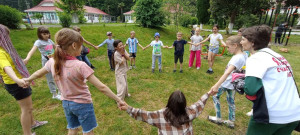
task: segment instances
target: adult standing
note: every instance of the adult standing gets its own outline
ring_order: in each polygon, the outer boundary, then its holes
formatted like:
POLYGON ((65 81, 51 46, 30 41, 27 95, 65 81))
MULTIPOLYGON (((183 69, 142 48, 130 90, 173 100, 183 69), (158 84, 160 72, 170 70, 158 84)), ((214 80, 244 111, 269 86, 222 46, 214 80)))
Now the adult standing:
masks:
POLYGON ((281 44, 281 39, 282 33, 287 27, 287 23, 285 22, 281 24, 280 24, 277 29, 275 33, 275 45, 278 41, 278 44, 281 44))
POLYGON ((289 63, 284 57, 270 49, 268 47, 271 31, 270 27, 263 25, 261 26, 254 26, 246 29, 242 34, 243 37, 241 43, 244 49, 252 54, 248 59, 246 63, 245 94, 246 92, 248 99, 252 100, 254 104, 253 109, 253 115, 250 120, 248 126, 247 135, 256 135, 291 134, 291 133, 299 123, 300 117, 300 101, 296 86, 292 74, 292 69, 289 63))

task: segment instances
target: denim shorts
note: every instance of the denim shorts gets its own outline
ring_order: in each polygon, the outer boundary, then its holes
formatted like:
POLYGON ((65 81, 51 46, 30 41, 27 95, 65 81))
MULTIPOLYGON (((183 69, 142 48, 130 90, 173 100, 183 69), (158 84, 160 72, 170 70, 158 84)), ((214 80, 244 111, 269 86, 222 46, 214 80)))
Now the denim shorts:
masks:
POLYGON ((215 54, 218 54, 219 50, 219 46, 209 46, 209 51, 215 54))
POLYGON ((93 105, 92 103, 85 104, 81 103, 77 103, 72 101, 63 100, 62 104, 63 106, 65 115, 68 123, 67 128, 68 129, 75 129, 80 127, 81 126, 83 130, 83 133, 87 133, 91 131, 98 126, 97 125, 97 124, 95 115, 93 105))

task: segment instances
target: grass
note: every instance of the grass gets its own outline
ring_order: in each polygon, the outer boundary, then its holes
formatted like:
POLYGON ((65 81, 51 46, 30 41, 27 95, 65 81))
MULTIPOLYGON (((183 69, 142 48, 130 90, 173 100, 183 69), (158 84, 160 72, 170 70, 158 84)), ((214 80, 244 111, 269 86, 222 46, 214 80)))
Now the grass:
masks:
MULTIPOLYGON (((226 65, 231 57, 228 55, 216 58, 214 69, 215 73, 211 75, 205 73, 208 67, 206 59, 202 59, 202 65, 200 70, 193 69, 188 69, 188 60, 189 56, 188 47, 185 47, 183 74, 177 73, 172 73, 174 62, 174 49, 163 49, 162 52, 163 73, 158 73, 157 66, 155 74, 151 73, 151 57, 152 49, 150 48, 144 51, 138 47, 136 69, 128 71, 128 78, 129 90, 131 97, 125 99, 128 104, 134 107, 142 108, 148 110, 157 110, 163 108, 166 104, 169 96, 173 91, 179 89, 185 93, 189 105, 195 102, 213 86, 223 73, 226 65)), ((157 128, 151 126, 147 124, 133 119, 125 112, 118 110, 115 102, 102 94, 93 86, 89 85, 92 95, 98 126, 95 130, 95 134, 122 135, 157 134, 157 128)), ((66 124, 67 124, 60 101, 52 99, 46 82, 46 78, 44 77, 35 81, 36 85, 32 86, 33 92, 32 96, 34 109, 34 115, 37 120, 48 120, 49 124, 34 130, 37 134, 50 135, 60 135, 67 134, 66 124)), ((129 36, 130 31, 135 30, 137 38, 143 46, 148 45, 153 39, 154 32, 159 32, 161 35, 161 41, 166 45, 170 46, 176 38, 175 26, 170 26, 154 29, 131 26, 81 26, 83 36, 87 40, 97 45, 106 39, 106 31, 112 31, 115 39, 121 39, 124 43, 129 36)), ((235 129, 230 129, 224 126, 219 126, 212 123, 207 120, 207 115, 215 115, 212 99, 209 99, 203 112, 198 118, 193 121, 193 126, 195 134, 220 134, 224 135, 235 134, 245 134, 248 125, 249 117, 244 114, 252 108, 252 103, 243 96, 236 94, 236 125, 235 129)), ((20 109, 13 97, 9 95, 5 89, 1 86, 0 91, 0 101, 1 105, 0 112, 0 135, 18 135, 22 133, 22 129, 19 119, 20 109)), ((106 46, 96 50, 92 49, 88 56, 95 68, 95 75, 116 93, 116 87, 114 73, 109 70, 106 46)), ((21 57, 25 58, 30 49, 37 38, 36 33, 36 29, 32 30, 15 30, 11 31, 11 38, 14 45, 21 57)), ((298 84, 300 84, 300 62, 299 60, 300 46, 287 46, 290 52, 283 54, 289 61, 292 66, 298 84)), ((31 74, 41 67, 40 53, 36 52, 29 62, 27 66, 31 74)), ((225 95, 222 95, 221 102, 223 119, 226 119, 228 115, 228 109, 225 95)), ((184 33, 184 39, 188 39, 190 29, 180 27, 180 31, 184 33)), ((49 28, 54 41, 54 34, 61 28, 49 28)), ((295 42, 299 44, 299 36, 291 37, 291 42, 295 42)), ((273 47, 274 51, 279 51, 279 47, 273 47)), ((204 32, 200 35, 207 35, 211 32, 204 32)), ((223 34, 225 39, 229 36, 223 34)), ((294 132, 295 135, 300 135, 294 132)))

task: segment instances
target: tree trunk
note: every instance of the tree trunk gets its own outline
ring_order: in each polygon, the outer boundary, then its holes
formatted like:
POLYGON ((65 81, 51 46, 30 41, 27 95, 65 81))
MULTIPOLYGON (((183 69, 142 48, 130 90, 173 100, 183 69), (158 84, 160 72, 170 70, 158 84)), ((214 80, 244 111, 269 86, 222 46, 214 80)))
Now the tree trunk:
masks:
POLYGON ((233 11, 230 16, 230 22, 228 26, 229 35, 230 34, 232 34, 232 31, 234 24, 236 16, 237 13, 234 11, 233 11))
POLYGON ((201 31, 203 28, 203 24, 201 22, 200 27, 201 31))

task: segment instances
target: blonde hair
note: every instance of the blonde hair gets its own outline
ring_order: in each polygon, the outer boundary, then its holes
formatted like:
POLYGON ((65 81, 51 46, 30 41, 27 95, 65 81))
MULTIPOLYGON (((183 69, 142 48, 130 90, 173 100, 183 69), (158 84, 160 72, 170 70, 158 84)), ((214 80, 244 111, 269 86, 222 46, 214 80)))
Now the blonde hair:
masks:
POLYGON ((62 69, 62 67, 66 59, 67 53, 66 53, 69 47, 70 46, 74 43, 77 43, 79 48, 82 45, 83 39, 81 35, 77 32, 73 30, 66 28, 64 28, 60 30, 55 34, 55 39, 57 46, 55 49, 54 56, 54 61, 55 76, 57 76, 61 75, 62 69))
POLYGON ((231 43, 232 44, 238 44, 236 45, 240 48, 242 48, 242 46, 240 42, 241 42, 242 36, 237 35, 233 35, 233 36, 228 37, 226 41, 231 43))
POLYGON ((183 35, 183 33, 181 32, 177 32, 177 35, 183 35))
POLYGON ((130 34, 134 34, 133 33, 135 34, 135 31, 131 31, 130 34))
POLYGON ((195 30, 200 30, 198 31, 202 30, 198 27, 197 26, 195 30))

